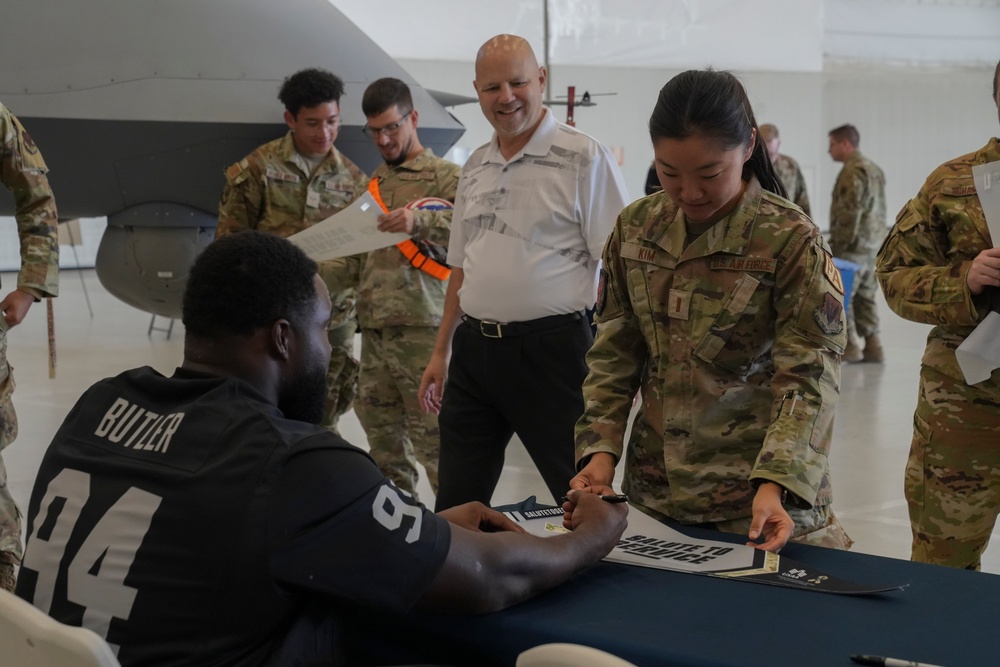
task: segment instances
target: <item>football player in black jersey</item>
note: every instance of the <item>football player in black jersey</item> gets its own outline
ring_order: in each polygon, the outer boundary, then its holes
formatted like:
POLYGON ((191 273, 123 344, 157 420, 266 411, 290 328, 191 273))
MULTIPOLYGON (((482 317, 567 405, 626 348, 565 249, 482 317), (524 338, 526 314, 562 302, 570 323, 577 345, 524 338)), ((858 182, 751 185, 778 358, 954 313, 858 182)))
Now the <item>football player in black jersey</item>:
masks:
POLYGON ((330 346, 326 331, 332 305, 315 263, 289 241, 249 230, 214 242, 196 261, 184 295, 185 354, 182 366, 169 378, 146 366, 94 384, 73 408, 45 454, 29 503, 27 543, 17 593, 64 623, 87 626, 116 647, 121 665, 282 665, 308 662, 344 664, 338 620, 361 608, 400 613, 415 608, 478 612, 498 610, 557 584, 609 553, 625 528, 626 506, 603 502, 596 495, 572 492, 571 533, 544 539, 525 534, 501 514, 474 502, 435 515, 385 479, 367 453, 315 424, 322 416, 330 346))

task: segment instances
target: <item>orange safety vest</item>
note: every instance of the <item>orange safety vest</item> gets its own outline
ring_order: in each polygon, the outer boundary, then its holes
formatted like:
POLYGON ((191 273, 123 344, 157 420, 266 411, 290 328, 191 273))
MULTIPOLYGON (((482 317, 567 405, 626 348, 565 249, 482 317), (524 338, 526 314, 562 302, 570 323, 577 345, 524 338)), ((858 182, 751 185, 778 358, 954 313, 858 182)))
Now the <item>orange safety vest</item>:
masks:
MULTIPOLYGON (((409 238, 395 245, 412 266, 442 281, 449 278, 451 270, 448 266, 441 264, 422 253, 419 247, 409 238)), ((367 189, 384 213, 389 213, 388 209, 381 197, 377 178, 371 178, 367 189)))

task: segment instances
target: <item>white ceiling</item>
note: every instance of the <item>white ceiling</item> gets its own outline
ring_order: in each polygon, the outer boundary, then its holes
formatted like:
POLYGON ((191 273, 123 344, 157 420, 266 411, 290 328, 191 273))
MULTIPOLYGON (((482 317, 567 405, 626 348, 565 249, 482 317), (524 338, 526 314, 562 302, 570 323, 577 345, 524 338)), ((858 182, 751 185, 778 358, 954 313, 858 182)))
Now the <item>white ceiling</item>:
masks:
POLYGON ((541 59, 544 55, 546 2, 549 20, 549 60, 550 64, 666 68, 713 66, 748 71, 821 71, 826 64, 846 62, 914 66, 993 66, 1000 57, 1000 0, 418 0, 382 0, 330 0, 333 4, 395 59, 471 61, 481 44, 496 33, 514 33, 529 39, 541 59))

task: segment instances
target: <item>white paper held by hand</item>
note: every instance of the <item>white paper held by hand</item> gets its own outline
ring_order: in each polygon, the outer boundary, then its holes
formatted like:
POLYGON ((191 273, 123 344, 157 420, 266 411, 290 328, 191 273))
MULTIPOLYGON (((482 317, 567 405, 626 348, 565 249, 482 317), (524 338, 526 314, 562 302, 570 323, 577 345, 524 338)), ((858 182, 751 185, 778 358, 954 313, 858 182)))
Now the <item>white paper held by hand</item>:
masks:
POLYGON ((381 214, 381 210, 370 193, 366 192, 348 207, 311 227, 288 238, 304 251, 313 261, 324 261, 357 254, 394 245, 409 238, 406 233, 390 233, 380 232, 377 228, 377 218, 381 214))
POLYGON ((994 241, 995 248, 1000 237, 1000 161, 995 161, 990 163, 973 166, 972 171, 977 195, 981 204, 991 237, 994 241))
POLYGON ((1000 314, 991 311, 985 318, 956 350, 956 357, 968 385, 973 385, 988 379, 991 375, 993 370, 1000 367, 1000 314))

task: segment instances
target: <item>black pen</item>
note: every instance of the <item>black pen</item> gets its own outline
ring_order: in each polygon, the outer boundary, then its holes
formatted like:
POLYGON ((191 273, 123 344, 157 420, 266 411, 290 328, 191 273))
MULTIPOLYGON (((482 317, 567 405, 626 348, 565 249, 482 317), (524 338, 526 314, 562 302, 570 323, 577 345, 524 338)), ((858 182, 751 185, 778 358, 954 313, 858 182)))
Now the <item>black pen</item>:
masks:
MULTIPOLYGON (((615 504, 622 503, 627 503, 629 499, 627 495, 623 494, 608 494, 598 496, 604 501, 615 504)), ((564 503, 569 502, 568 496, 564 496, 560 499, 560 503, 564 503)))
POLYGON ((867 655, 850 655, 851 661, 858 664, 867 665, 875 667, 942 667, 927 663, 879 656, 867 655))

